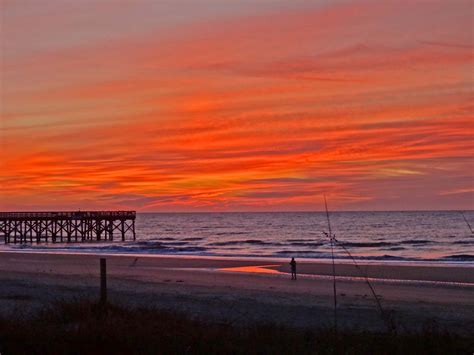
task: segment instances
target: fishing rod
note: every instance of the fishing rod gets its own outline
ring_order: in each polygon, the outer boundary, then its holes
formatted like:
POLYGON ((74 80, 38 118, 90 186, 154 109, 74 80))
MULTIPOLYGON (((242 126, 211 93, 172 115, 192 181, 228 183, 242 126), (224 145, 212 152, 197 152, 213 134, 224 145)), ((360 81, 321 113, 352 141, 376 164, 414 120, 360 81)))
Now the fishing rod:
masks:
POLYGON ((353 256, 344 244, 336 239, 336 236, 332 234, 330 219, 327 204, 326 196, 324 196, 325 207, 329 233, 323 232, 326 236, 330 238, 331 246, 332 267, 333 277, 333 286, 334 308, 334 320, 335 332, 337 335, 337 304, 336 281, 335 267, 334 252, 334 245, 340 246, 344 251, 344 252, 348 254, 356 268, 364 278, 371 292, 376 303, 382 319, 385 322, 388 329, 391 333, 395 329, 395 325, 393 324, 393 320, 387 314, 382 307, 380 300, 376 293, 374 288, 371 283, 366 272, 364 272, 353 256))
POLYGON ((324 199, 326 215, 327 219, 328 226, 328 230, 329 234, 325 232, 323 232, 328 238, 329 236, 330 243, 332 263, 333 283, 333 290, 334 310, 334 331, 337 337, 338 330, 337 317, 337 301, 336 278, 335 264, 334 255, 334 237, 332 234, 331 226, 328 209, 327 204, 326 196, 324 194, 324 199))

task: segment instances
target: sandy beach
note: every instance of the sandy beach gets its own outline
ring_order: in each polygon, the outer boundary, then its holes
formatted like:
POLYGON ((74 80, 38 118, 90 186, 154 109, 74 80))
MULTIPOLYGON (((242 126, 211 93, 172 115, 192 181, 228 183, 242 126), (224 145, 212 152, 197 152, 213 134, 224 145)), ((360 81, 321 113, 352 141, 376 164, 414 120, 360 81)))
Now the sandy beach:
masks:
MULTIPOLYGON (((0 256, 1 287, 0 292, 0 313, 5 314, 34 311, 53 301, 61 299, 99 298, 99 257, 107 257, 108 289, 110 301, 131 306, 146 306, 175 311, 206 320, 236 324, 273 323, 298 327, 331 326, 333 311, 331 265, 325 261, 299 261, 298 266, 299 277, 297 281, 290 281, 288 261, 280 259, 261 259, 186 257, 65 254, 2 252, 0 256)), ((412 329, 434 321, 451 331, 464 333, 474 329, 474 274, 472 265, 408 265, 386 263, 382 264, 361 264, 361 269, 368 275, 385 311, 392 313, 401 329, 412 329)), ((385 326, 379 315, 376 305, 364 278, 360 276, 360 271, 348 263, 337 263, 338 316, 341 327, 376 330, 383 330, 385 326)))

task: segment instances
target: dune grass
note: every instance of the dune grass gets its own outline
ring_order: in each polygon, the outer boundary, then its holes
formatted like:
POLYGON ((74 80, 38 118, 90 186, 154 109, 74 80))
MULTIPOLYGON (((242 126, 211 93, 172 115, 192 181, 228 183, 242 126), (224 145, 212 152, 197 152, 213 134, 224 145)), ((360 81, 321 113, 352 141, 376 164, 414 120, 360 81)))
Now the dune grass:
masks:
POLYGON ((448 333, 437 328, 435 324, 429 324, 417 333, 375 333, 355 331, 344 331, 335 336, 331 329, 313 329, 308 330, 284 328, 272 325, 259 325, 247 327, 210 323, 190 319, 185 316, 155 309, 131 308, 109 304, 105 309, 94 303, 87 301, 57 302, 35 314, 0 319, 0 351, 1 355, 18 354, 271 354, 459 354, 466 353, 471 354, 474 348, 474 342, 472 338, 448 333))

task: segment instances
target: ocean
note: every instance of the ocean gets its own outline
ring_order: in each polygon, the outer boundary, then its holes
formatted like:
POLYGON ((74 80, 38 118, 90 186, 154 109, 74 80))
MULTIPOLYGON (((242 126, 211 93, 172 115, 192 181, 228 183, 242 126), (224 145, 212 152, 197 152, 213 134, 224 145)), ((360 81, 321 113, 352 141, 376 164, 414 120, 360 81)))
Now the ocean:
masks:
MULTIPOLYGON (((326 259, 331 257, 331 244, 328 237, 324 235, 328 228, 325 212, 293 212, 253 213, 138 213, 136 223, 137 241, 94 243, 1 245, 0 250, 21 250, 87 252, 121 254, 125 253, 146 254, 264 257, 326 259)), ((427 212, 330 212, 331 226, 337 240, 333 250, 336 259, 348 259, 352 257, 359 260, 428 261, 472 263, 474 259, 474 237, 461 213, 453 211, 427 212)), ((463 213, 470 225, 474 227, 474 210, 463 213)))
MULTIPOLYGON (((331 244, 324 232, 328 230, 326 215, 321 212, 294 212, 248 213, 138 213, 136 223, 137 240, 124 242, 101 242, 61 244, 48 244, 0 245, 1 250, 23 250, 116 253, 219 256, 258 257, 327 259, 331 257, 331 244)), ((474 262, 474 237, 461 213, 453 211, 422 211, 418 212, 330 212, 331 225, 337 241, 334 248, 335 259, 347 259, 353 257, 358 260, 454 262, 469 263, 474 262)), ((463 213, 470 225, 474 227, 474 211, 468 211, 463 213)))

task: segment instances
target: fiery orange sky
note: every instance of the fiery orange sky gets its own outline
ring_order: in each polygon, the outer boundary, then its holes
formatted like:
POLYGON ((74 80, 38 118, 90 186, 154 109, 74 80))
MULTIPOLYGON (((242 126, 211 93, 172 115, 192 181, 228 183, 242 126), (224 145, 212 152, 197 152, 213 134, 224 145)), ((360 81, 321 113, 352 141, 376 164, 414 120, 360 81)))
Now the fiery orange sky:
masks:
POLYGON ((141 211, 240 211, 321 210, 324 192, 334 210, 474 209, 473 78, 473 3, 469 0, 352 1, 318 0, 172 0, 81 0, 2 0, 1 5, 1 39, 0 210, 135 208, 141 211))

